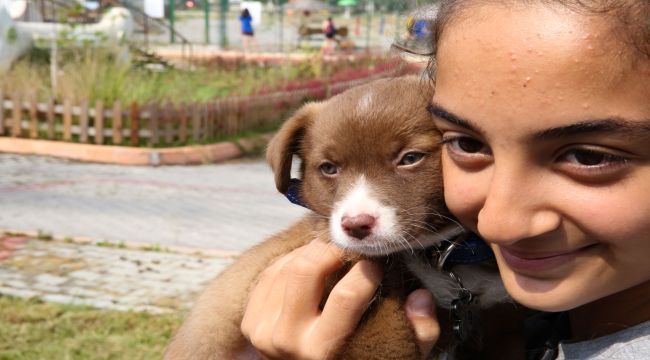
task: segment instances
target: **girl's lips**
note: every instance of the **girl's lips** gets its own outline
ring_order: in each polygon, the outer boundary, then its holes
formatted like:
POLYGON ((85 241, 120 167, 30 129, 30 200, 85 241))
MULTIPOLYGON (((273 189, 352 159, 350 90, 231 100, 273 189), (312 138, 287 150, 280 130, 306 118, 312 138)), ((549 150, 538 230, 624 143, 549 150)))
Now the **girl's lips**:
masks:
POLYGON ((546 271, 557 267, 573 260, 576 256, 593 247, 595 245, 589 245, 573 250, 555 252, 539 253, 526 253, 500 246, 499 249, 502 256, 507 265, 516 271, 532 273, 546 271))

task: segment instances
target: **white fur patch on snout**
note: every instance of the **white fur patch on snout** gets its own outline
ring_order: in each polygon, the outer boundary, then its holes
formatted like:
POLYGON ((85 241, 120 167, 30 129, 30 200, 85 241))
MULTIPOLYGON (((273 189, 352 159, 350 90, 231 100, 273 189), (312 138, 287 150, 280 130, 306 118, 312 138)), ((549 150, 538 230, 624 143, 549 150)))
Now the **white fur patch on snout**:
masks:
POLYGON ((357 180, 348 193, 339 202, 335 204, 330 219, 330 229, 333 242, 340 247, 368 255, 383 255, 407 248, 406 240, 399 238, 400 228, 397 223, 396 209, 383 204, 373 195, 374 191, 363 175, 357 180), (362 239, 358 239, 350 236, 345 232, 342 226, 343 216, 351 217, 366 214, 372 216, 376 219, 370 234, 362 239))

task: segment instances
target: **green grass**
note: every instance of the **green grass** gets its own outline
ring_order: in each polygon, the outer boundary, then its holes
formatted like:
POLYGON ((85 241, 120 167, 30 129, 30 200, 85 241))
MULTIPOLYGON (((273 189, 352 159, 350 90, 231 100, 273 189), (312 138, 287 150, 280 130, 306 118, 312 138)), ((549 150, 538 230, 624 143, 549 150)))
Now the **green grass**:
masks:
POLYGON ((133 64, 116 61, 115 56, 108 51, 88 48, 62 49, 58 59, 55 85, 53 84, 50 63, 50 57, 47 51, 36 48, 14 64, 10 70, 0 75, 0 89, 4 90, 5 94, 18 93, 25 95, 32 94, 42 101, 52 96, 60 101, 65 98, 75 101, 89 100, 92 105, 97 99, 111 105, 115 100, 121 100, 123 104, 155 102, 189 103, 194 102, 204 102, 234 95, 245 96, 267 89, 281 88, 286 84, 327 77, 344 69, 355 68, 364 69, 373 66, 377 60, 371 58, 333 64, 325 64, 318 59, 311 59, 298 64, 267 66, 244 63, 213 63, 198 65, 191 70, 174 69, 158 72, 137 67, 133 64))
POLYGON ((118 63, 97 55, 86 55, 80 59, 71 59, 61 63, 57 78, 57 87, 52 89, 49 64, 30 60, 25 58, 15 64, 9 72, 0 75, 0 87, 8 93, 36 94, 39 99, 54 97, 60 101, 65 97, 76 101, 87 99, 92 103, 96 100, 101 100, 111 105, 115 100, 121 100, 125 105, 134 101, 141 103, 152 101, 161 102, 203 102, 232 95, 248 95, 263 87, 272 87, 294 79, 313 76, 308 69, 285 71, 281 68, 249 66, 232 69, 212 67, 198 67, 192 71, 174 69, 163 72, 154 72, 118 63))
POLYGON ((19 359, 160 359, 165 347, 173 332, 181 324, 181 316, 177 314, 165 315, 154 315, 143 313, 108 311, 87 307, 52 304, 33 299, 29 300, 0 296, 0 360, 19 359))

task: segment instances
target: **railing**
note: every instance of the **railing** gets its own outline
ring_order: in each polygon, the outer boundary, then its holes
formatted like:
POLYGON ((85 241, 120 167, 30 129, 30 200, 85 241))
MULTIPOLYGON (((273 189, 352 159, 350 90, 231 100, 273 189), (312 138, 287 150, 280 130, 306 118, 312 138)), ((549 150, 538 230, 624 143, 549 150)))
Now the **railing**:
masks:
POLYGON ((205 103, 159 103, 141 104, 135 103, 125 104, 119 101, 109 104, 98 101, 92 104, 85 100, 74 103, 69 99, 57 104, 52 98, 45 102, 38 102, 35 96, 26 96, 19 94, 0 94, 0 136, 6 136, 109 145, 150 146, 176 146, 211 142, 248 131, 276 126, 293 110, 300 106, 304 101, 323 99, 355 86, 380 78, 392 76, 396 73, 394 69, 364 78, 297 90, 280 92, 257 96, 225 98, 205 103))
POLYGON ((153 18, 148 15, 141 9, 126 1, 115 0, 113 4, 124 7, 131 11, 135 20, 143 27, 145 46, 148 46, 148 35, 149 27, 153 24, 164 28, 173 33, 175 38, 180 40, 181 46, 182 59, 191 61, 193 52, 192 43, 180 33, 170 26, 167 22, 157 18, 153 18))
MULTIPOLYGON (((118 6, 123 7, 131 11, 134 21, 141 26, 145 37, 144 41, 147 42, 149 27, 154 26, 164 28, 174 33, 174 37, 180 41, 181 45, 182 60, 191 60, 193 51, 192 43, 180 33, 171 27, 166 21, 148 16, 142 9, 127 1, 114 0, 109 2, 102 3, 100 7, 94 10, 88 10, 81 7, 78 2, 67 0, 36 0, 33 7, 41 13, 42 21, 47 22, 59 22, 64 19, 71 24, 86 24, 98 21, 102 12, 109 6, 118 6)), ((137 49, 138 52, 148 53, 138 45, 131 45, 132 49, 137 49)))

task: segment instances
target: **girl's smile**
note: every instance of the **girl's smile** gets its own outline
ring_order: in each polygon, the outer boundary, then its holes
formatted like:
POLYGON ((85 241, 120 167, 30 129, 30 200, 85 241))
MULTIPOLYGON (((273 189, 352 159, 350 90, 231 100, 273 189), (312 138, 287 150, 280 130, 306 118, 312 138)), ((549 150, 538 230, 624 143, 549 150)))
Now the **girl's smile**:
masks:
POLYGON ((543 273, 557 268, 564 265, 570 264, 581 256, 587 255, 586 252, 596 250, 597 244, 584 246, 576 249, 557 251, 546 251, 540 252, 520 251, 503 246, 499 246, 498 250, 501 256, 510 268, 522 274, 535 277, 542 277, 543 273))

